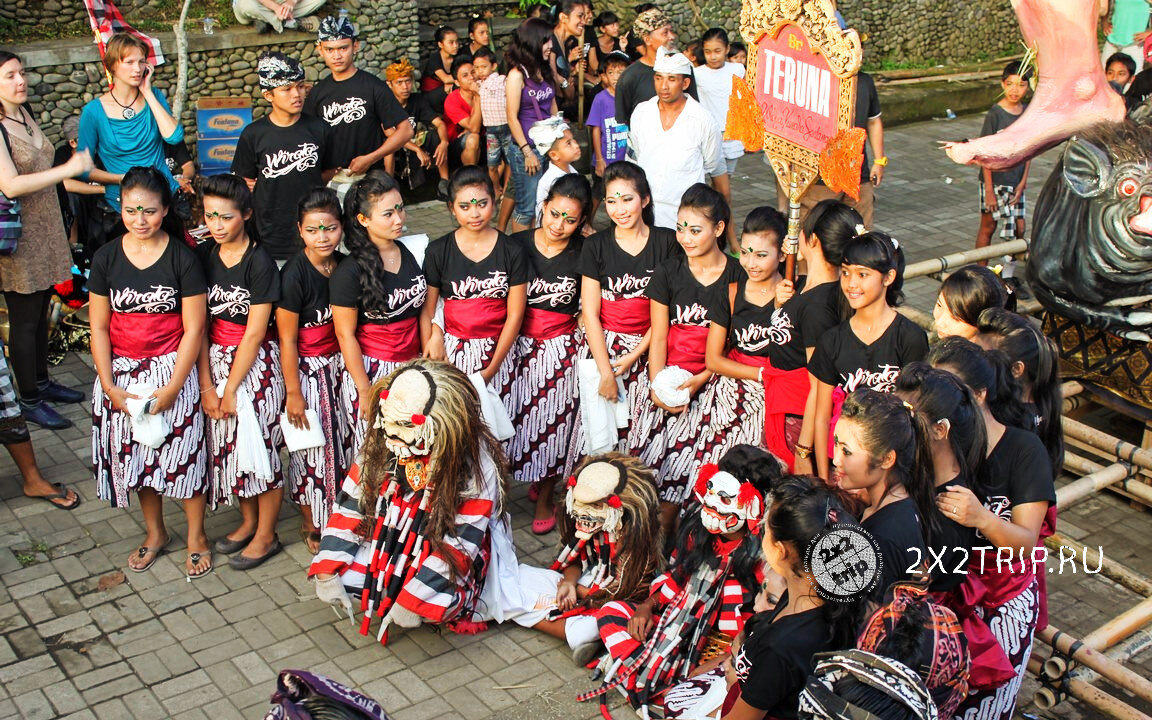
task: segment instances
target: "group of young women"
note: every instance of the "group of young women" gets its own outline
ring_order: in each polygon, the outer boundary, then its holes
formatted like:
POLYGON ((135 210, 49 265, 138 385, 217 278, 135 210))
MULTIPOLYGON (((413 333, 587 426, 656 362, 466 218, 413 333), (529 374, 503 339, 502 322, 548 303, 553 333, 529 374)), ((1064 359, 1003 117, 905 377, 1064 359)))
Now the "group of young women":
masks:
MULTIPOLYGON (((120 182, 125 235, 99 249, 90 278, 92 347, 95 367, 93 452, 100 497, 123 507, 136 492, 148 534, 128 563, 132 571, 146 570, 170 541, 161 513, 163 497, 182 500, 189 520, 187 571, 190 580, 211 571, 213 549, 240 570, 254 567, 281 549, 274 526, 285 489, 303 513, 302 529, 314 550, 343 475, 359 452, 371 386, 401 363, 419 357, 447 360, 500 397, 516 431, 505 444, 514 480, 532 484, 537 507, 531 530, 542 535, 554 527, 553 483, 570 474, 583 450, 576 361, 594 360, 603 398, 627 404, 629 421, 618 446, 657 471, 662 523, 671 534, 701 466, 744 444, 768 448, 788 471, 825 478, 827 491, 874 536, 884 561, 873 599, 894 582, 929 575, 934 596, 961 617, 973 647, 1000 647, 997 662, 974 669, 965 717, 995 718, 1010 712, 1043 607, 1042 575, 1026 562, 1007 567, 977 547, 1007 548, 1025 558, 1054 526, 1053 468, 1060 467, 1059 388, 1051 345, 1028 321, 1008 311, 1001 281, 983 267, 962 268, 945 282, 935 314, 942 341, 930 350, 925 333, 893 309, 901 301, 903 255, 894 239, 864 229, 855 211, 831 201, 820 204, 804 223, 799 253, 808 272, 794 282, 780 277, 785 219, 772 208, 756 208, 745 221, 736 260, 724 251, 730 210, 719 192, 698 184, 684 193, 675 230, 652 226, 651 191, 640 167, 621 161, 606 168, 604 203, 611 227, 585 237, 592 200, 588 182, 577 174, 560 178, 546 195, 541 226, 508 237, 491 227, 497 200, 488 172, 464 166, 451 177, 448 206, 459 228, 429 243, 405 234, 406 213, 399 189, 388 176, 365 178, 348 193, 343 209, 332 191, 315 188, 299 202, 299 232, 306 248, 280 269, 245 229, 253 210, 247 185, 231 174, 204 179, 204 219, 213 240, 193 250, 169 211, 171 186, 157 170, 134 167, 120 182), (205 509, 237 499, 241 523, 212 546, 203 530, 205 509), (280 464, 283 435, 319 424, 325 444, 290 453, 286 473, 280 464)), ((767 520, 771 533, 802 533, 772 515, 767 520)))

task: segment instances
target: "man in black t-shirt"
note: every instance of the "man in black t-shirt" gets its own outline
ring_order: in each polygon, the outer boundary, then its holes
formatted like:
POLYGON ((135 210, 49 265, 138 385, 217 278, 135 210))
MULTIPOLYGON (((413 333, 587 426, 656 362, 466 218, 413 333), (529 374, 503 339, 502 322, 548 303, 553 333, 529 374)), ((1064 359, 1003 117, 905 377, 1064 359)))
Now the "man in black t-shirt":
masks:
MULTIPOLYGON (((630 119, 637 105, 656 96, 654 66, 658 48, 665 47, 670 51, 675 51, 676 34, 673 30, 671 21, 661 10, 653 8, 639 14, 633 25, 634 36, 643 41, 641 58, 629 66, 618 80, 615 98, 616 118, 630 119)), ((693 76, 689 74, 689 82, 686 93, 695 100, 699 100, 696 84, 693 76)))
POLYGON ((271 52, 261 57, 258 63, 258 74, 263 97, 272 105, 269 114, 250 124, 244 129, 238 141, 231 170, 246 181, 253 192, 254 219, 259 239, 271 256, 282 264, 302 247, 296 225, 298 201, 308 190, 325 184, 335 173, 335 164, 330 159, 329 126, 320 119, 302 112, 304 71, 299 62, 279 52, 271 52))
POLYGON ((445 199, 448 182, 448 155, 449 143, 446 123, 435 112, 424 94, 414 94, 413 67, 405 57, 399 62, 389 65, 386 70, 386 76, 389 87, 407 116, 413 135, 403 146, 403 151, 386 158, 385 169, 399 181, 404 181, 408 188, 415 189, 425 183, 425 170, 435 166, 440 178, 438 188, 441 199, 445 199))
POLYGON ((332 75, 315 84, 304 102, 303 112, 322 118, 332 128, 331 145, 331 159, 337 167, 358 175, 383 166, 386 158, 400 149, 412 136, 411 128, 405 121, 406 115, 389 88, 376 76, 355 67, 355 56, 359 49, 356 31, 348 18, 325 17, 321 22, 317 41, 318 51, 332 75))
MULTIPOLYGON (((854 120, 854 127, 866 129, 867 141, 862 151, 861 174, 859 200, 855 200, 845 192, 834 192, 818 178, 807 190, 801 198, 801 222, 816 204, 825 199, 838 200, 856 209, 860 214, 867 228, 872 229, 874 210, 874 189, 881 184, 888 160, 884 153, 883 125, 879 100, 874 80, 868 73, 858 72, 857 77, 857 87, 854 120), (867 151, 870 146, 874 159, 870 167, 867 159, 867 151)), ((777 196, 778 206, 783 213, 788 214, 788 200, 785 190, 778 182, 777 196)))

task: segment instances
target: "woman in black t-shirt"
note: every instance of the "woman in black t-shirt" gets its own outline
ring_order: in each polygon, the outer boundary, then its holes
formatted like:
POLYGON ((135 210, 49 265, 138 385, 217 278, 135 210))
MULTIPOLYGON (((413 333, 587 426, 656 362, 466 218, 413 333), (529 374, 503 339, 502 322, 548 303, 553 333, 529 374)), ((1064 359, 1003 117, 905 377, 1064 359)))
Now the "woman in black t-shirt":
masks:
POLYGON ((283 478, 280 455, 283 437, 279 417, 284 405, 285 386, 279 359, 279 349, 270 328, 273 304, 279 299, 279 277, 274 260, 246 234, 245 223, 252 213, 251 196, 245 181, 236 175, 226 174, 207 177, 202 186, 205 222, 215 242, 202 245, 208 291, 209 330, 203 346, 199 368, 201 383, 207 390, 202 401, 209 419, 209 445, 214 505, 238 497, 242 518, 241 524, 214 545, 217 553, 233 555, 228 564, 239 571, 254 568, 283 549, 275 530, 283 494, 283 478))
POLYGON ((697 440, 711 424, 706 392, 702 392, 714 374, 706 367, 705 352, 712 310, 727 294, 731 286, 746 275, 740 264, 722 251, 730 218, 730 209, 722 194, 701 182, 690 187, 683 195, 679 209, 676 238, 685 256, 667 260, 657 268, 646 290, 649 299, 652 328, 648 367, 650 385, 669 368, 678 368, 690 374, 675 390, 688 390, 688 402, 673 407, 666 403, 651 388, 652 412, 647 420, 661 429, 661 441, 653 441, 639 456, 648 466, 661 468, 658 476, 665 531, 670 533, 681 506, 691 498, 688 492, 689 481, 699 470, 690 451, 697 440))
POLYGON ((528 272, 524 255, 505 235, 490 226, 495 209, 495 193, 488 173, 478 166, 465 166, 454 172, 449 185, 449 208, 460 227, 429 244, 425 262, 428 290, 420 321, 425 356, 432 359, 447 360, 467 375, 477 374, 509 407, 509 393, 514 363, 512 350, 518 336, 526 307, 528 272), (433 320, 439 299, 444 299, 444 333, 442 342, 433 336, 433 320))
POLYGON ((421 71, 420 89, 438 114, 443 112, 444 103, 448 94, 454 87, 455 81, 450 72, 455 57, 459 50, 459 35, 452 27, 440 26, 435 30, 434 39, 438 49, 429 57, 421 71))
POLYGON ((612 227, 585 239, 579 268, 581 275, 581 308, 589 354, 596 362, 600 377, 599 394, 610 401, 618 400, 617 378, 623 383, 630 419, 623 448, 630 454, 638 456, 652 441, 653 425, 642 426, 637 419, 654 413, 646 364, 651 335, 651 312, 646 290, 654 272, 666 260, 684 255, 671 229, 652 227, 651 191, 643 170, 632 162, 620 161, 609 166, 605 172, 605 211, 612 223, 612 227))
POLYGON ((878 601, 893 582, 923 580, 927 564, 927 549, 940 533, 941 519, 935 503, 932 456, 927 425, 909 404, 890 394, 863 387, 847 397, 834 435, 835 443, 832 483, 844 490, 861 491, 865 503, 860 525, 870 532, 879 546, 883 562, 878 581, 870 596, 878 601))
POLYGON ((580 276, 577 268, 582 247, 581 229, 591 207, 591 191, 587 181, 578 174, 567 174, 553 184, 544 201, 541 227, 512 235, 509 240, 520 248, 529 268, 527 307, 515 348, 515 369, 510 392, 510 413, 516 432, 508 444, 509 459, 516 481, 534 483, 537 510, 531 528, 536 535, 550 532, 557 522, 551 495, 556 478, 570 476, 578 458, 568 450, 574 434, 578 432, 576 360, 584 350, 584 333, 578 326, 580 276))
POLYGON ((280 300, 275 313, 286 393, 285 415, 293 427, 310 430, 310 422, 318 423, 325 441, 323 445, 290 452, 287 474, 289 495, 305 515, 302 530, 309 551, 315 555, 319 546, 321 528, 325 526, 346 471, 344 445, 350 441, 350 423, 340 401, 339 383, 343 367, 333 323, 329 295, 329 279, 343 256, 335 250, 342 236, 342 217, 338 197, 332 189, 316 188, 306 194, 299 203, 298 227, 305 249, 289 260, 281 271, 280 300), (314 420, 308 420, 307 411, 314 412, 314 420))
POLYGON ((138 573, 150 568, 170 540, 164 523, 162 497, 182 499, 188 521, 186 573, 191 580, 212 571, 212 564, 203 524, 207 497, 207 460, 199 378, 194 371, 206 318, 204 273, 192 250, 160 227, 173 199, 166 179, 153 168, 132 168, 121 181, 121 215, 128 234, 101 247, 93 256, 89 280, 92 359, 98 375, 92 394, 94 471, 99 497, 117 507, 128 506, 131 490, 137 492, 147 533, 144 543, 128 557, 128 569, 138 573), (144 412, 162 418, 168 429, 159 444, 145 445, 135 437, 129 400, 152 396, 144 412))
POLYGON ((344 240, 349 252, 333 272, 329 284, 333 323, 343 361, 340 394, 353 433, 344 447, 344 468, 350 468, 355 462, 365 434, 371 387, 402 364, 420 356, 421 344, 418 318, 427 296, 427 284, 421 263, 401 238, 407 217, 399 187, 390 175, 371 175, 358 182, 345 198, 344 240))
MULTIPOLYGON (((912 406, 928 427, 933 467, 934 491, 937 497, 942 493, 955 488, 967 488, 979 497, 984 498, 982 479, 985 471, 986 447, 986 432, 981 410, 971 390, 957 376, 918 360, 904 367, 897 378, 895 394, 912 406)), ((976 530, 962 525, 943 515, 940 519, 940 531, 928 549, 929 574, 932 578, 928 589, 934 592, 947 591, 959 585, 965 578, 965 571, 976 540, 976 530)))
POLYGON ((787 476, 771 491, 771 506, 765 514, 762 547, 766 563, 785 580, 787 589, 773 609, 756 613, 746 624, 743 641, 733 644, 734 655, 724 663, 730 688, 723 709, 723 720, 759 720, 767 717, 788 720, 797 717, 799 693, 813 668, 814 654, 851 648, 864 611, 863 597, 830 602, 819 593, 817 580, 805 567, 805 554, 814 541, 834 525, 855 525, 855 521, 842 504, 835 490, 811 476, 787 476))
POLYGON ((808 368, 818 382, 814 408, 814 452, 832 453, 832 446, 821 442, 823 432, 834 429, 839 408, 845 396, 860 388, 869 388, 882 392, 891 392, 899 369, 909 362, 923 359, 928 351, 927 333, 915 323, 896 312, 895 307, 902 303, 904 256, 895 240, 880 232, 865 232, 850 240, 845 248, 840 277, 842 290, 853 312, 852 317, 827 331, 819 340, 808 368))

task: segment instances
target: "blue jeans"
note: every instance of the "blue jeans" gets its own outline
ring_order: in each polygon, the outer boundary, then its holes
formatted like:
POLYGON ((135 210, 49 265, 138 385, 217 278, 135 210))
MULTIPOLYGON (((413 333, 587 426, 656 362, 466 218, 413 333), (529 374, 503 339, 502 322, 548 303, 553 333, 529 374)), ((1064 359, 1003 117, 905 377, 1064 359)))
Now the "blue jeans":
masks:
MULTIPOLYGON (((534 221, 537 186, 543 171, 544 162, 540 161, 540 168, 535 175, 528 174, 525 169, 525 156, 522 148, 516 147, 514 141, 509 149, 509 164, 512 175, 515 205, 511 220, 518 225, 525 226, 531 225, 534 221)), ((530 146, 529 151, 540 158, 530 146)))

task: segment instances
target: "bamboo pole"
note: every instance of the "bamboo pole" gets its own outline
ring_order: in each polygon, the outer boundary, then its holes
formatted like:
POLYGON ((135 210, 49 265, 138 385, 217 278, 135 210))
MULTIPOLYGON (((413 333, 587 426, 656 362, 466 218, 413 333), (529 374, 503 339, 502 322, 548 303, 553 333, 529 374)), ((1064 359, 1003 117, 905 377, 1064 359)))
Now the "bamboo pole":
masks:
MULTIPOLYGON (((1118 462, 1092 471, 1077 480, 1057 489, 1057 505, 1060 510, 1064 510, 1071 506, 1091 496, 1102 489, 1120 482, 1133 475, 1133 468, 1129 465, 1118 462)), ((1069 462, 1065 461, 1065 468, 1069 467, 1069 462)))
POLYGON ((1090 548, 1062 535, 1056 533, 1045 539, 1045 546, 1051 551, 1059 552, 1060 547, 1072 548, 1087 566, 1100 568, 1099 574, 1134 592, 1143 597, 1152 597, 1152 582, 1139 573, 1116 561, 1103 558, 1097 550, 1090 548))
MULTIPOLYGON (((1036 704, 1043 710, 1049 709, 1067 696, 1074 697, 1086 703, 1115 720, 1152 720, 1149 716, 1090 684, 1076 678, 1066 678, 1063 682, 1066 692, 1055 693, 1049 688, 1042 688, 1035 698, 1036 704), (1044 706, 1041 694, 1053 696, 1054 702, 1050 705, 1044 706)), ((1028 662, 1028 671, 1040 678, 1043 674, 1043 659, 1033 656, 1028 662)))
POLYGON ((1152 450, 1145 449, 1096 429, 1078 421, 1063 417, 1063 429, 1066 436, 1083 442, 1098 450, 1131 463, 1143 469, 1152 470, 1152 450))
POLYGON ((911 278, 934 274, 945 271, 950 268, 1005 255, 1015 255, 1025 252, 1028 247, 1027 242, 1022 239, 990 245, 982 248, 953 253, 928 260, 920 261, 907 266, 903 275, 905 281, 911 278))
MULTIPOLYGON (((1044 672, 1052 677, 1060 677, 1069 670, 1069 661, 1074 661, 1087 668, 1118 687, 1132 693, 1145 700, 1152 701, 1152 682, 1120 664, 1134 655, 1147 648, 1152 638, 1146 631, 1137 634, 1125 641, 1123 650, 1118 647, 1115 657, 1103 654, 1083 644, 1074 637, 1065 633, 1050 625, 1036 635, 1037 639, 1049 645, 1064 656, 1051 658, 1044 663, 1044 672)), ((1082 674, 1079 679, 1088 681, 1082 674)))
POLYGON ((1084 636, 1082 642, 1085 646, 1095 650, 1102 651, 1110 648, 1131 635, 1146 625, 1152 622, 1152 598, 1146 598, 1141 602, 1084 636))

